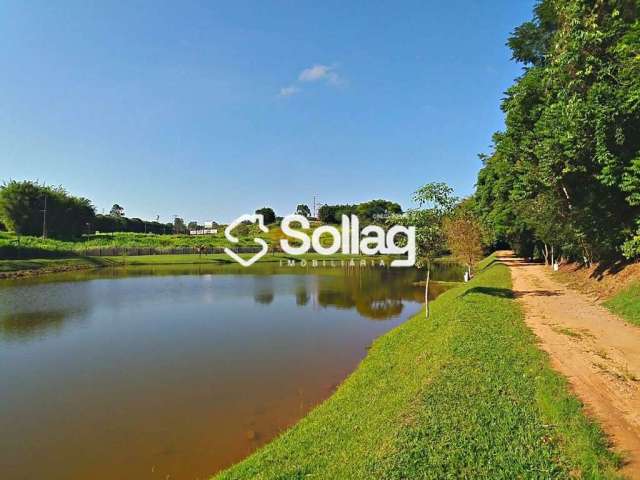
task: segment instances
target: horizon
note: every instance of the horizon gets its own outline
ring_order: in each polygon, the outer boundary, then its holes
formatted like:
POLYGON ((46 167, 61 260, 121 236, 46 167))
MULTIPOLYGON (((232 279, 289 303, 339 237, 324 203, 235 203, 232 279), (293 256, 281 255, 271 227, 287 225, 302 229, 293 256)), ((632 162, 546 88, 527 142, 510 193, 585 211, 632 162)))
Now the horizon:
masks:
POLYGON ((0 21, 0 56, 4 74, 0 80, 0 111, 1 181, 32 180, 65 187, 72 194, 91 199, 98 213, 107 213, 114 203, 124 207, 126 216, 168 222, 175 214, 189 221, 226 223, 241 214, 267 206, 284 216, 302 203, 312 207, 314 194, 320 204, 353 204, 381 197, 398 203, 405 209, 412 207, 409 194, 428 181, 447 181, 459 196, 471 195, 481 163, 476 155, 490 151, 492 134, 504 126, 499 104, 505 90, 522 71, 505 44, 512 29, 530 18, 533 2, 494 2, 489 5, 460 0, 446 6, 411 2, 398 6, 325 4, 321 7, 283 2, 269 6, 250 2, 204 6, 191 1, 179 7, 148 2, 132 7, 75 3, 53 8, 44 3, 5 3, 0 21), (330 34, 321 25, 331 25, 330 34))

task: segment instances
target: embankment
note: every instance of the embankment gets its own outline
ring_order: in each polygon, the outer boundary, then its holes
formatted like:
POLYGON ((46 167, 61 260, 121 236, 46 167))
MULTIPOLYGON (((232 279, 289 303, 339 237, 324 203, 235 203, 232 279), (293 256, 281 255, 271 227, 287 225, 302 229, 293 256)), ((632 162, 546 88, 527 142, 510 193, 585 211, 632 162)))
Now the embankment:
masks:
POLYGON ((537 348, 533 334, 525 325, 522 312, 513 298, 508 268, 489 257, 474 281, 448 291, 433 302, 431 319, 427 320, 421 313, 377 340, 359 367, 338 389, 335 394, 292 428, 242 462, 219 474, 219 479, 278 478, 550 478, 588 477, 615 478, 619 461, 609 450, 601 430, 584 416, 580 403, 569 393, 566 381, 550 368, 547 357, 537 348))

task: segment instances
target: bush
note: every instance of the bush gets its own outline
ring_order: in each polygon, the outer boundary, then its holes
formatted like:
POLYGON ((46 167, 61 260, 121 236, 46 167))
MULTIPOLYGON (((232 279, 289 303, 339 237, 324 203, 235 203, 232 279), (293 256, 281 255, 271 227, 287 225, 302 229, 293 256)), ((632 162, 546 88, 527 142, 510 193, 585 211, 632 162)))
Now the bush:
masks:
POLYGON ((14 231, 20 235, 42 235, 43 231, 44 210, 46 209, 46 234, 54 238, 77 238, 87 231, 95 216, 94 207, 88 199, 69 195, 62 187, 52 187, 41 185, 37 182, 25 181, 11 181, 0 187, 0 218, 7 228, 14 231))

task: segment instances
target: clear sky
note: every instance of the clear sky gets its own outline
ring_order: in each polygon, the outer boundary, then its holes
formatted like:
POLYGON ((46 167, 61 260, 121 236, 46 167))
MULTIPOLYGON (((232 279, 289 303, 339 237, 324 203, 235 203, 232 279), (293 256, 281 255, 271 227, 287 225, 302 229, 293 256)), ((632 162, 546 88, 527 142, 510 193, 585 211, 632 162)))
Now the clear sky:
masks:
POLYGON ((491 135, 504 125, 498 102, 522 67, 512 62, 505 43, 510 30, 531 17, 532 0, 367 1, 141 1, 96 2, 4 1, 0 5, 0 180, 31 179, 64 186, 72 193, 91 198, 99 212, 118 202, 128 216, 169 221, 175 213, 189 220, 227 221, 263 206, 272 206, 278 214, 289 214, 299 202, 311 205, 314 193, 325 203, 352 203, 377 198, 391 199, 409 208, 411 192, 428 181, 447 181, 460 196, 472 193, 480 163, 476 154, 489 151, 491 135))

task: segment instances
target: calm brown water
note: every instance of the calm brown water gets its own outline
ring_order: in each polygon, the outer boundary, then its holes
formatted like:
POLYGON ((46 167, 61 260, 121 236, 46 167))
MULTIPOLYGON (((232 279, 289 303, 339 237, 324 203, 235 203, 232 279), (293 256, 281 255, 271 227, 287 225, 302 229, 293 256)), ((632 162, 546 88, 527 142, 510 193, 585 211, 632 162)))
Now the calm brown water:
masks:
MULTIPOLYGON (((248 269, 195 266, 93 271, 29 280, 0 282, 0 477, 4 479, 202 479, 239 460, 300 419, 312 407, 329 396, 365 355, 371 341, 419 311, 423 290, 411 285, 423 275, 409 269, 308 269, 258 265, 248 269)), ((440 269, 440 279, 460 279, 460 270, 440 269)), ((443 289, 434 284, 433 296, 443 289)))

